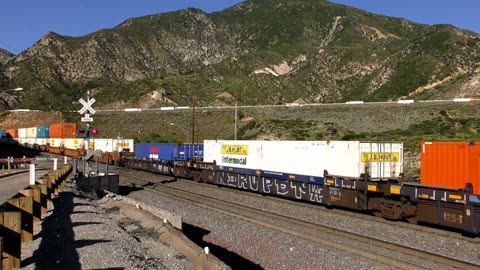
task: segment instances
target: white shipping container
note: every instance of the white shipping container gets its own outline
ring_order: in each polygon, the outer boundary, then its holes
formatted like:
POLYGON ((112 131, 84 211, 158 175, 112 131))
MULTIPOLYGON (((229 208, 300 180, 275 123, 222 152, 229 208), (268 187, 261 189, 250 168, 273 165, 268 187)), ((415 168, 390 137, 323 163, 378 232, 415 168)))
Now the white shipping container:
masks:
POLYGON ((90 138, 90 148, 96 150, 100 150, 104 152, 120 152, 124 150, 125 148, 129 148, 132 153, 134 150, 134 140, 132 139, 109 139, 93 138, 95 139, 90 138))
POLYGON ((45 138, 37 138, 36 140, 36 144, 39 145, 46 145, 48 143, 49 139, 45 138))
POLYGON ((27 128, 19 128, 18 131, 18 137, 21 138, 25 138, 29 137, 27 135, 27 128))
MULTIPOLYGON (((65 148, 70 149, 84 149, 85 147, 84 139, 82 138, 64 138, 62 144, 65 148)), ((60 140, 62 140, 61 138, 60 140)))
POLYGON ((204 161, 209 162, 216 161, 217 165, 275 172, 323 177, 325 169, 329 174, 350 177, 359 177, 366 169, 372 177, 397 177, 403 171, 403 145, 399 143, 362 143, 358 141, 237 141, 205 140, 204 145, 204 161))
POLYGON ((36 138, 37 136, 37 127, 29 127, 31 128, 27 128, 27 138, 36 138))
POLYGON ((59 138, 50 138, 49 140, 48 138, 50 146, 55 147, 59 147, 63 145, 63 139, 59 138))
POLYGON ((36 138, 27 138, 27 143, 30 145, 34 145, 36 142, 36 138))

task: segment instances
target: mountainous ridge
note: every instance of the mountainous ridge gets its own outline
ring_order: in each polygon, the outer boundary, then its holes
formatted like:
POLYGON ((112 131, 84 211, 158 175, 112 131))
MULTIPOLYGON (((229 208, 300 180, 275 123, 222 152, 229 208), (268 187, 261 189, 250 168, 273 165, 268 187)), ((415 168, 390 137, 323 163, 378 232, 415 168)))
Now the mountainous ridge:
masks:
POLYGON ((22 106, 34 109, 50 106, 58 110, 67 109, 70 103, 90 90, 103 108, 139 107, 146 108, 175 105, 190 105, 193 98, 198 105, 245 104, 279 104, 297 101, 306 102, 341 102, 349 100, 439 99, 477 96, 480 89, 480 35, 448 25, 428 26, 411 22, 404 19, 387 17, 324 1, 249 0, 220 12, 208 13, 192 8, 172 12, 129 19, 112 29, 103 29, 82 37, 67 37, 49 32, 32 47, 11 59, 1 70, 10 85, 22 85, 27 90, 23 97, 22 106))

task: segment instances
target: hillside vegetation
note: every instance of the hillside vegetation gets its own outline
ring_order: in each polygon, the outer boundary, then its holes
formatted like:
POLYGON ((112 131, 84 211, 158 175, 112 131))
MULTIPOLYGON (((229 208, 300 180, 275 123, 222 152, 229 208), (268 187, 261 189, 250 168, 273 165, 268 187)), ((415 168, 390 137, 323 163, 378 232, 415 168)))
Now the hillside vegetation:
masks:
POLYGON ((246 104, 281 104, 291 102, 341 102, 349 100, 381 101, 402 99, 441 99, 477 96, 480 88, 480 35, 448 25, 426 26, 402 19, 382 16, 321 0, 288 1, 284 0, 249 0, 223 11, 209 14, 197 9, 190 9, 130 19, 112 29, 105 29, 80 37, 68 37, 49 32, 32 47, 9 60, 1 69, 0 78, 7 78, 6 84, 25 87, 20 106, 36 109, 70 110, 72 101, 77 100, 90 89, 101 108, 123 108, 130 107, 153 108, 162 106, 189 105, 194 98, 197 105, 246 104))

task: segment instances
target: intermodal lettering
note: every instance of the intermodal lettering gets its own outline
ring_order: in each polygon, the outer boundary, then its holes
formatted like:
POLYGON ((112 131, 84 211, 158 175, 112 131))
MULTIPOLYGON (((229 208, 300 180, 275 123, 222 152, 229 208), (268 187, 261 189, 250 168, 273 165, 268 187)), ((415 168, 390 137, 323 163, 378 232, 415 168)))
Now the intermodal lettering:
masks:
POLYGON ((223 154, 236 155, 248 155, 249 152, 248 145, 222 145, 221 149, 221 153, 223 154))
POLYGON ((364 162, 399 162, 400 160, 400 156, 399 152, 362 152, 361 155, 361 161, 364 162))
POLYGON ((247 164, 247 159, 246 157, 236 158, 225 156, 222 157, 222 162, 228 164, 245 165, 247 164))

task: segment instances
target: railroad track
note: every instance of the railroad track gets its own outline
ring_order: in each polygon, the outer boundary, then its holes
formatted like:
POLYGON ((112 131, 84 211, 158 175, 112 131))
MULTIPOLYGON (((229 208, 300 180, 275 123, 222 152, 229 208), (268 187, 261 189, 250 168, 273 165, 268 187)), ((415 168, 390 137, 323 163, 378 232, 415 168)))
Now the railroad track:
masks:
MULTIPOLYGON (((335 209, 327 209, 322 205, 305 202, 300 202, 284 198, 274 196, 270 196, 269 200, 275 201, 284 204, 294 205, 296 207, 306 208, 310 209, 315 206, 315 210, 323 212, 333 213, 347 217, 351 217, 373 222, 385 224, 396 227, 409 229, 430 234, 446 237, 453 239, 470 242, 476 244, 480 244, 480 238, 474 238, 463 236, 462 237, 461 232, 455 232, 419 225, 398 221, 392 221, 362 213, 358 213, 347 210, 335 209)), ((257 193, 247 192, 222 186, 222 191, 229 192, 233 194, 240 194, 247 196, 259 198, 264 195, 257 193)), ((210 189, 219 189, 219 186, 196 182, 186 179, 177 179, 177 181, 187 185, 197 186, 200 185, 205 186, 210 189)))
MULTIPOLYGON (((246 206, 180 189, 149 180, 144 180, 138 177, 138 172, 133 173, 123 170, 121 181, 140 186, 151 192, 183 201, 201 208, 212 210, 228 216, 240 219, 246 222, 299 238, 330 248, 372 260, 382 264, 401 269, 422 269, 426 268, 437 269, 441 267, 447 267, 463 269, 478 269, 480 265, 470 263, 424 251, 349 232, 312 223, 246 206)), ((152 179, 150 173, 148 179, 152 179)))

